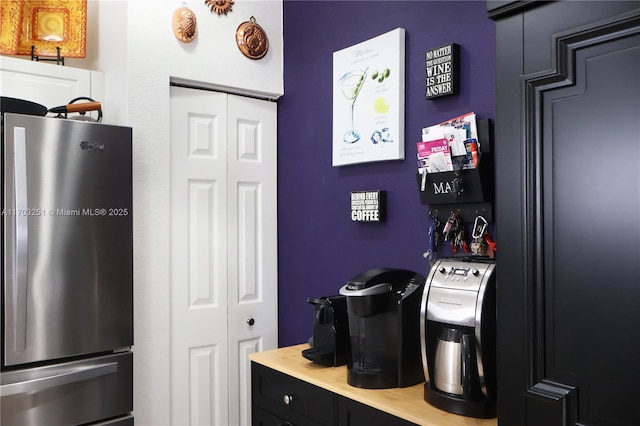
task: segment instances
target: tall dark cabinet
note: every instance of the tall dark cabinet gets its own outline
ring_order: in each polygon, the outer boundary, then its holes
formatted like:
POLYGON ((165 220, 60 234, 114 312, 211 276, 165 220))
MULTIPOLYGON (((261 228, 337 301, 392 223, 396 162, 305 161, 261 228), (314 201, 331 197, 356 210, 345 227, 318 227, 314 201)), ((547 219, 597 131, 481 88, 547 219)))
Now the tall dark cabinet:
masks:
POLYGON ((589 1, 521 2, 487 1, 488 14, 496 23, 496 112, 495 129, 496 197, 495 215, 498 250, 497 299, 498 330, 498 419, 501 426, 601 425, 605 426, 640 425, 640 194, 640 1, 589 1))

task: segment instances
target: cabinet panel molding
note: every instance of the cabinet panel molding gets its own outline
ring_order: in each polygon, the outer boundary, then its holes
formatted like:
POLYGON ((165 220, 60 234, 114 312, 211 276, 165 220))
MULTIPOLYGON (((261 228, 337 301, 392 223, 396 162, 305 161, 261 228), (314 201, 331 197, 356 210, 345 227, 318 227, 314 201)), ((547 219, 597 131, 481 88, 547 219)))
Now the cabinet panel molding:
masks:
MULTIPOLYGON (((640 36, 640 10, 581 28, 575 29, 555 38, 555 68, 549 71, 522 76, 524 99, 524 135, 525 145, 521 161, 524 168, 523 192, 525 196, 523 231, 526 241, 533 242, 525 248, 525 283, 528 298, 526 322, 529 326, 528 351, 531 378, 530 387, 547 378, 550 368, 548 358, 553 358, 554 304, 558 299, 554 295, 554 249, 558 243, 554 241, 554 221, 557 217, 552 194, 555 185, 552 168, 564 166, 554 159, 554 133, 559 133, 558 128, 550 129, 549 124, 554 121, 553 109, 563 100, 585 95, 587 85, 586 81, 589 63, 593 69, 597 57, 625 50, 633 51, 639 41, 634 38, 640 36)), ((560 119, 558 127, 566 125, 560 119)))
POLYGON ((530 388, 527 392, 527 425, 564 426, 576 425, 577 411, 576 388, 547 380, 543 380, 530 388))

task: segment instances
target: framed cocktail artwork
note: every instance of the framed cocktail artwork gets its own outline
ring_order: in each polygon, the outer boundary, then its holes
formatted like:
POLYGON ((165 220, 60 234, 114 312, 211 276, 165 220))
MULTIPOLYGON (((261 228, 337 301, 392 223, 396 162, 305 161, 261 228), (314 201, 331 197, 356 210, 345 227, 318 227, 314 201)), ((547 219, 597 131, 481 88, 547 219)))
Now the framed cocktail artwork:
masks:
POLYGON ((398 28, 384 34, 333 53, 333 115, 332 138, 332 166, 339 166, 380 161, 404 159, 404 100, 405 78, 405 29, 398 28))

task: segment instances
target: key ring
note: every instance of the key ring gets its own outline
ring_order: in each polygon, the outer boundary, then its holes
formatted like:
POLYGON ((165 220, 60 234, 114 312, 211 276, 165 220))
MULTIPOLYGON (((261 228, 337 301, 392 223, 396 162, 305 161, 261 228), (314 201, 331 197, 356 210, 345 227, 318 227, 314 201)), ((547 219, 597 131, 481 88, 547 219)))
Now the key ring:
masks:
POLYGON ((485 232, 488 225, 488 223, 484 217, 480 215, 477 215, 474 221, 472 236, 475 240, 476 239, 482 238, 485 232), (479 228, 478 223, 481 220, 483 223, 478 234, 477 229, 479 228))

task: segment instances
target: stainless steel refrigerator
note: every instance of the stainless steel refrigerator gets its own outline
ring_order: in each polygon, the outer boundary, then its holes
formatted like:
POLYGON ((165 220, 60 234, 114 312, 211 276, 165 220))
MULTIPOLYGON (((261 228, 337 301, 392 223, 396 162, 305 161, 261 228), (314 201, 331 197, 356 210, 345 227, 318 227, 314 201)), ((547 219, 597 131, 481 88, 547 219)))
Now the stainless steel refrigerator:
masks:
POLYGON ((5 425, 53 425, 101 424, 133 425, 133 419, 133 279, 132 200, 132 128, 91 122, 6 113, 3 122, 2 161, 2 362, 0 376, 0 424, 5 425))

